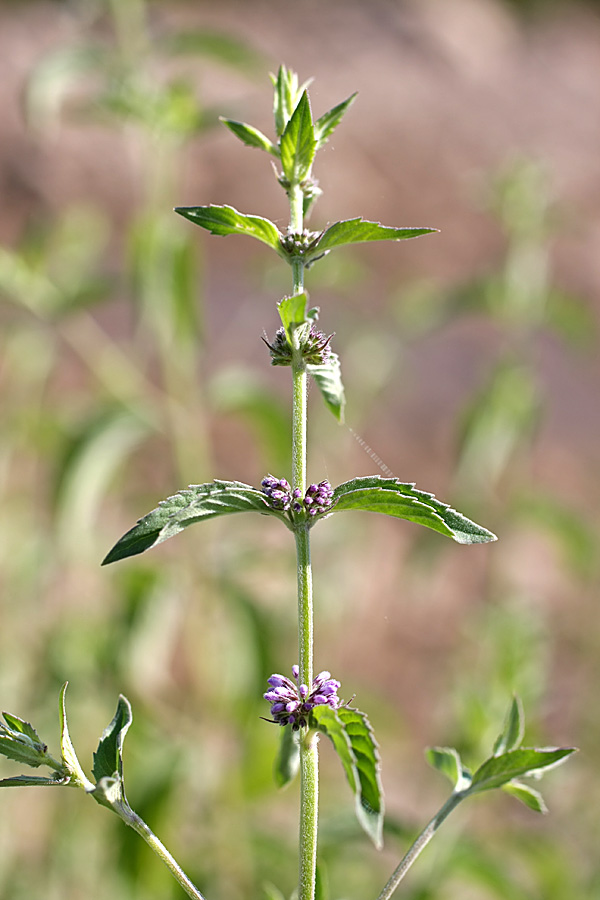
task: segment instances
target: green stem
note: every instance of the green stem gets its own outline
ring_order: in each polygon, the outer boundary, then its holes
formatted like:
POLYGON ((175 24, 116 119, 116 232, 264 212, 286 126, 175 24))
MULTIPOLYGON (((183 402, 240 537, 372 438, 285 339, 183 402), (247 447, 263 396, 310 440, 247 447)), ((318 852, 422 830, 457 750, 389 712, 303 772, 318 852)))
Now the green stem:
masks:
POLYGON ((440 826, 454 808, 463 800, 465 795, 460 791, 452 794, 448 800, 418 836, 397 867, 376 900, 388 900, 392 895, 412 865, 429 842, 433 837, 440 826))
POLYGON ((116 810, 119 816, 144 839, 159 858, 163 861, 182 888, 192 900, 206 900, 188 877, 170 853, 145 822, 132 810, 127 805, 116 810))
MULTIPOLYGON (((300 763, 301 785, 299 837, 299 879, 298 900, 314 900, 316 885, 316 870, 318 823, 318 755, 316 738, 309 731, 300 742, 300 763)), ((306 524, 299 524, 295 531, 297 562, 299 663, 299 684, 311 685, 313 677, 313 604, 309 530, 306 524)), ((293 488, 298 489, 303 496, 306 489, 307 377, 306 367, 298 344, 293 340, 292 357, 293 400, 292 431, 292 474, 293 488)), ((303 228, 303 194, 300 186, 292 186, 288 192, 290 203, 290 233, 300 233, 303 228)), ((292 262, 293 294, 301 293, 304 289, 304 265, 301 259, 292 262)))

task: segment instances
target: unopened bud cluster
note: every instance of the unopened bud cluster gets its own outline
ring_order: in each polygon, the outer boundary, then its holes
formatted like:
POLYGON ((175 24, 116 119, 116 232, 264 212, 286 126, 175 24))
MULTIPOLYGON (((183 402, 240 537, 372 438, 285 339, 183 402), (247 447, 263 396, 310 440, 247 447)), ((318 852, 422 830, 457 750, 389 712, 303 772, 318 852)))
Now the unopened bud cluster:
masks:
POLYGON ((283 236, 280 239, 281 246, 288 256, 293 257, 302 258, 308 251, 312 250, 316 241, 320 236, 321 232, 313 232, 305 229, 301 232, 293 232, 283 236))
POLYGON ((292 491, 287 479, 277 479, 269 474, 261 482, 263 493, 268 497, 270 504, 275 510, 290 511, 294 513, 305 513, 311 517, 326 512, 332 504, 333 490, 329 482, 324 480, 318 484, 311 484, 306 491, 303 498, 299 488, 292 491))
POLYGON ((272 704, 271 713, 274 722, 283 726, 291 724, 294 731, 307 726, 311 709, 322 704, 337 709, 340 705, 340 698, 336 695, 341 683, 332 677, 329 671, 323 671, 313 680, 311 688, 304 684, 298 684, 299 676, 299 666, 293 665, 292 670, 294 681, 282 675, 274 674, 268 680, 268 684, 272 687, 262 696, 272 704))
MULTIPOLYGON (((304 361, 310 365, 324 365, 330 361, 332 354, 330 342, 333 335, 327 336, 316 328, 313 324, 302 343, 301 350, 304 361)), ((288 341, 284 328, 280 326, 271 344, 263 338, 269 349, 272 365, 287 366, 292 365, 292 349, 288 341)))

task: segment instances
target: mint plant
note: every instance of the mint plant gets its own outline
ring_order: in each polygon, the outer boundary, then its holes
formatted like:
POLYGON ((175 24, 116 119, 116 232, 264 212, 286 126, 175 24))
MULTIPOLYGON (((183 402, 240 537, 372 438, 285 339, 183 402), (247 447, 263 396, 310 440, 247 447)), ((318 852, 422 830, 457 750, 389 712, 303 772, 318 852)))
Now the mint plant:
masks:
MULTIPOLYGON (((265 243, 292 268, 291 292, 276 305, 281 323, 272 340, 265 339, 272 365, 291 368, 292 396, 291 479, 268 473, 257 488, 241 482, 220 480, 187 487, 158 504, 117 542, 102 562, 108 564, 141 554, 198 522, 243 511, 277 519, 292 533, 297 550, 298 654, 296 662, 281 660, 281 671, 291 671, 292 676, 276 673, 270 676, 263 697, 271 707, 263 718, 281 729, 281 743, 275 766, 276 782, 284 787, 300 772, 299 900, 313 900, 317 896, 318 776, 318 736, 329 738, 341 762, 355 800, 356 818, 377 849, 383 844, 384 802, 379 749, 367 714, 339 695, 341 683, 326 670, 314 675, 314 607, 310 543, 313 526, 347 510, 376 512, 422 525, 465 545, 495 541, 494 534, 415 485, 379 475, 355 478, 334 487, 327 481, 307 482, 307 399, 309 378, 313 378, 329 411, 342 422, 345 398, 339 357, 331 348, 332 337, 317 329, 319 309, 310 305, 305 286, 305 271, 339 246, 380 240, 398 241, 433 233, 433 228, 391 227, 357 217, 313 231, 304 222, 321 191, 311 171, 317 151, 324 145, 356 97, 352 95, 319 118, 314 120, 306 86, 298 83, 297 75, 282 66, 273 78, 275 141, 248 124, 223 118, 224 124, 244 143, 271 156, 278 180, 289 200, 290 222, 285 234, 268 218, 240 213, 232 207, 215 205, 177 208, 179 214, 215 235, 243 234, 265 243)), ((49 777, 18 776, 1 780, 0 786, 36 785, 80 787, 136 831, 163 860, 188 896, 200 900, 204 897, 144 821, 134 812, 126 797, 123 772, 123 742, 132 721, 131 704, 121 695, 115 716, 100 738, 89 779, 80 765, 69 734, 65 704, 66 684, 60 695, 61 757, 53 757, 30 723, 6 712, 0 730, 0 753, 25 766, 51 769, 49 777)), ((449 813, 467 797, 500 788, 539 813, 546 810, 541 794, 523 779, 534 778, 565 760, 575 748, 534 748, 523 746, 524 720, 520 701, 513 697, 503 729, 486 759, 473 771, 464 764, 455 748, 439 747, 426 751, 429 763, 452 781, 452 793, 403 857, 378 897, 388 899, 449 813)))

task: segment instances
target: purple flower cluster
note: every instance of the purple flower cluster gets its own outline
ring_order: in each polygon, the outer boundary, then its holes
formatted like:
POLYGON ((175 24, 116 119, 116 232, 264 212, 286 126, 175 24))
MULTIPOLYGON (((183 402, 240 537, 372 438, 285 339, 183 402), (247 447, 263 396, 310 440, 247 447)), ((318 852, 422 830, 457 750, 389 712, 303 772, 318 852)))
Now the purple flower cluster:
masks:
POLYGON ((290 509, 292 500, 291 487, 286 479, 277 479, 270 475, 268 475, 263 478, 261 483, 263 492, 269 499, 272 507, 278 510, 286 511, 290 509))
POLYGON ((292 508, 296 513, 305 510, 311 517, 319 513, 323 513, 331 506, 333 495, 333 490, 330 483, 325 479, 318 484, 311 484, 308 488, 303 499, 300 501, 301 493, 297 488, 292 495, 293 499, 292 508))
POLYGON ((291 510, 296 513, 305 512, 310 516, 323 513, 331 506, 333 495, 333 490, 330 483, 325 479, 318 484, 310 484, 303 498, 300 489, 291 490, 290 486, 286 479, 277 479, 268 474, 261 482, 263 492, 269 499, 274 509, 285 511, 291 510))
POLYGON ((295 682, 285 676, 274 674, 268 680, 271 689, 264 694, 264 698, 271 703, 271 714, 275 722, 283 726, 291 724, 294 731, 307 726, 310 712, 314 707, 321 705, 327 705, 334 709, 340 707, 340 698, 336 695, 341 683, 332 677, 328 671, 323 671, 313 680, 311 689, 306 685, 302 684, 298 685, 299 667, 294 664, 292 671, 295 682))

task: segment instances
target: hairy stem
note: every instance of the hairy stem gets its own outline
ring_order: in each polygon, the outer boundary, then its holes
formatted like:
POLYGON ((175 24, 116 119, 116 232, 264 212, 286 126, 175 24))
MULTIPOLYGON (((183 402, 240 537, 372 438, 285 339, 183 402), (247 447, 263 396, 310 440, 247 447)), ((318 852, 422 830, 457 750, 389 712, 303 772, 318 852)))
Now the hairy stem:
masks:
POLYGON ((159 858, 163 861, 182 888, 192 900, 206 900, 195 886, 163 844, 144 821, 132 810, 127 805, 117 811, 121 818, 144 839, 159 858))
MULTIPOLYGON (((305 735, 300 744, 301 791, 299 837, 299 879, 298 900, 314 900, 316 885, 316 864, 318 825, 318 759, 317 742, 314 736, 305 735)), ((297 560, 299 663, 299 682, 310 686, 313 678, 313 606, 309 530, 306 525, 299 525, 295 531, 297 560)), ((292 469, 293 489, 299 489, 303 496, 306 488, 307 378, 306 367, 299 347, 295 341, 292 350, 293 405, 292 428, 292 469)), ((290 211, 290 232, 301 233, 303 226, 303 195, 299 185, 289 189, 290 211)), ((304 288, 304 266, 302 260, 292 262, 293 294, 301 293, 304 288)))
POLYGON ((433 837, 440 826, 450 813, 464 798, 464 793, 455 791, 415 840, 393 873, 376 900, 389 900, 412 865, 425 847, 433 837))

